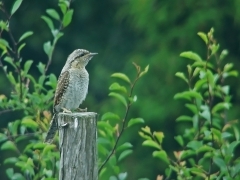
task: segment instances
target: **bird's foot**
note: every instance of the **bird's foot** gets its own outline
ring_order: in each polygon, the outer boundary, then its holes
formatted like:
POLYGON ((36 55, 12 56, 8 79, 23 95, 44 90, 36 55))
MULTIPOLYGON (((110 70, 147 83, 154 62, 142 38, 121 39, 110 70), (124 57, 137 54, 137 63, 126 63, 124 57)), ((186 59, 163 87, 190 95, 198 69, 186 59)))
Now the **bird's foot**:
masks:
POLYGON ((76 111, 79 112, 87 112, 87 108, 81 109, 82 108, 77 108, 76 111))
POLYGON ((63 112, 66 113, 72 113, 71 110, 65 109, 67 108, 62 108, 63 112))

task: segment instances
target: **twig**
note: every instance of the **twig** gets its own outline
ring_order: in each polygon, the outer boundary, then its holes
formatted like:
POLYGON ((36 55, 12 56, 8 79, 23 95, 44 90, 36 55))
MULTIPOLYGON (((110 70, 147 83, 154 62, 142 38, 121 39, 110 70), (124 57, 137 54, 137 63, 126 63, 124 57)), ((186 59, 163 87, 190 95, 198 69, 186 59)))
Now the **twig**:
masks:
MULTIPOLYGON (((110 153, 107 157, 105 161, 103 162, 98 171, 98 173, 99 175, 101 171, 106 164, 109 160, 112 155, 113 155, 115 151, 119 141, 122 136, 123 132, 124 132, 127 120, 127 118, 130 108, 132 104, 130 101, 127 106, 125 114, 122 122, 122 126, 120 132, 112 149, 110 153)), ((140 72, 138 72, 137 76, 133 83, 132 82, 131 87, 129 97, 132 97, 133 90, 135 86, 136 83, 140 77, 139 78, 140 72)))

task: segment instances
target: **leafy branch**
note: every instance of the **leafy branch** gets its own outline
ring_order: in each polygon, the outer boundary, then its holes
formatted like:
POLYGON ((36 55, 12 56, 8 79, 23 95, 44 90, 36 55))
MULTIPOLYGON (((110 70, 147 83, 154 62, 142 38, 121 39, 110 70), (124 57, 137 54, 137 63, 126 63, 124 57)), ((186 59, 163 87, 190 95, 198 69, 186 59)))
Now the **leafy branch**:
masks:
MULTIPOLYGON (((126 108, 124 113, 120 130, 118 130, 118 133, 117 138, 112 148, 112 149, 105 160, 100 166, 98 172, 100 174, 103 168, 107 163, 111 157, 115 152, 118 146, 120 138, 121 138, 126 128, 129 127, 129 122, 132 120, 128 121, 128 115, 131 107, 133 103, 137 101, 137 96, 134 96, 133 93, 135 86, 137 82, 142 76, 148 72, 148 70, 149 66, 147 66, 142 72, 140 67, 135 63, 132 64, 135 66, 137 74, 135 79, 134 79, 132 83, 130 80, 125 74, 121 73, 115 73, 110 76, 113 77, 121 79, 129 84, 130 84, 130 89, 128 95, 128 102, 121 94, 114 92, 112 92, 108 95, 119 99, 119 101, 123 103, 126 108), (128 122, 128 126, 127 124, 128 122)), ((115 83, 110 86, 110 90, 126 92, 126 88, 123 86, 121 86, 117 83, 115 83)), ((134 122, 137 123, 137 121, 134 122)))

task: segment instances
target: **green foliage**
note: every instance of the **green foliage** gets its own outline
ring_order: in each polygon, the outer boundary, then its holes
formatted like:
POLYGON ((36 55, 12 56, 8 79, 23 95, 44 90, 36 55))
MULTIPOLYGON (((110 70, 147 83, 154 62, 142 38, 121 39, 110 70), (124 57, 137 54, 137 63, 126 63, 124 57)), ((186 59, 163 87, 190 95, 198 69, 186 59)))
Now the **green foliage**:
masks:
POLYGON ((136 69, 136 77, 132 82, 126 74, 120 73, 115 73, 110 76, 123 82, 127 85, 121 85, 117 82, 112 83, 109 88, 110 92, 109 95, 115 98, 124 105, 125 111, 120 119, 120 116, 112 112, 108 112, 102 115, 101 121, 98 121, 98 133, 99 137, 98 140, 99 164, 100 162, 99 171, 99 179, 111 179, 126 180, 128 173, 126 172, 122 173, 119 164, 122 161, 132 153, 133 153, 133 145, 129 142, 124 142, 121 144, 120 139, 123 135, 123 133, 133 126, 135 125, 144 123, 144 120, 141 118, 129 118, 128 115, 131 107, 137 100, 137 96, 133 95, 133 91, 137 82, 142 76, 148 72, 148 65, 142 72, 141 67, 134 63, 133 64, 136 69))
POLYGON ((18 10, 22 3, 22 0, 16 0, 9 14, 3 4, 1 4, 1 11, 8 17, 4 20, 1 20, 0 30, 2 35, 4 33, 8 35, 12 41, 8 42, 8 37, 3 36, 0 40, 0 47, 1 51, 0 60, 0 64, 7 80, 9 81, 12 86, 12 90, 9 96, 2 94, 0 96, 0 108, 2 113, 7 112, 11 112, 19 110, 23 112, 23 116, 15 121, 8 123, 8 127, 1 130, 0 137, 0 141, 1 145, 0 149, 1 153, 7 152, 11 152, 9 157, 5 158, 3 165, 9 167, 6 171, 7 177, 10 179, 41 179, 45 178, 52 179, 57 179, 59 166, 59 153, 56 145, 49 145, 42 143, 47 131, 51 115, 49 110, 52 105, 52 101, 54 94, 54 90, 56 87, 57 79, 55 75, 47 73, 48 68, 51 63, 54 50, 57 42, 63 34, 62 30, 71 23, 71 16, 73 12, 69 7, 69 2, 65 0, 59 0, 59 6, 66 11, 64 11, 61 19, 59 14, 53 9, 45 10, 50 17, 46 16, 42 16, 42 18, 47 24, 53 36, 53 40, 44 43, 43 48, 48 58, 47 64, 39 62, 37 66, 38 72, 38 78, 35 78, 30 72, 35 68, 33 65, 35 60, 29 60, 22 57, 22 51, 27 44, 24 41, 35 33, 31 31, 26 31, 17 39, 11 30, 11 19, 18 10), (57 20, 59 28, 55 28, 53 20, 57 20))
MULTIPOLYGON (((42 20, 46 23, 54 39, 46 41, 43 45, 43 49, 49 59, 46 64, 39 62, 37 66, 40 77, 36 78, 30 73, 33 68, 34 60, 26 60, 20 55, 26 44, 25 39, 35 34, 33 31, 27 31, 21 35, 18 41, 15 41, 14 36, 7 25, 11 20, 12 15, 17 11, 22 2, 17 0, 14 4, 10 16, 6 21, 2 21, 1 32, 6 31, 12 38, 13 48, 9 45, 8 41, 2 38, 0 40, 2 52, 0 61, 6 76, 13 88, 12 92, 9 97, 2 94, 0 108, 4 111, 13 111, 20 110, 24 111, 23 117, 12 122, 0 133, 1 151, 11 151, 12 156, 8 157, 4 160, 4 165, 12 167, 6 170, 7 177, 10 179, 24 179, 28 178, 35 179, 58 179, 59 155, 57 145, 53 144, 51 145, 43 143, 51 116, 49 109, 52 105, 52 101, 57 81, 56 75, 46 73, 51 63, 54 50, 59 39, 63 34, 62 30, 70 24, 72 19, 73 10, 69 8, 70 4, 68 1, 60 0, 58 4, 62 12, 61 17, 55 9, 46 9, 46 15, 41 16, 42 20), (59 28, 54 27, 57 20, 59 28)), ((130 118, 128 114, 132 105, 137 102, 137 96, 133 94, 134 87, 139 79, 148 72, 149 65, 143 71, 137 64, 133 63, 136 70, 136 78, 131 81, 129 77, 122 73, 114 73, 111 77, 128 84, 120 85, 122 83, 115 81, 109 88, 110 91, 109 96, 116 98, 124 106, 125 110, 121 116, 112 112, 108 112, 103 115, 98 123, 99 133, 98 143, 99 157, 99 176, 103 179, 107 178, 112 179, 124 180, 128 177, 128 172, 123 172, 119 165, 127 157, 133 153, 133 145, 129 142, 123 142, 119 141, 126 130, 138 124, 144 123, 143 118, 130 118)))
MULTIPOLYGON (((131 0, 118 4, 108 0, 99 2, 85 1, 71 1, 76 6, 74 13, 70 6, 70 1, 62 0, 58 1, 58 8, 53 6, 51 1, 30 4, 20 0, 6 1, 6 6, 0 1, 0 10, 5 9, 9 14, 0 20, 0 32, 1 73, 6 75, 1 77, 1 82, 7 86, 11 85, 12 91, 0 94, 0 109, 1 123, 4 124, 4 120, 13 122, 1 126, 0 134, 1 158, 6 157, 4 164, 0 163, 2 175, 2 169, 8 168, 5 173, 9 179, 27 179, 25 172, 41 174, 42 178, 36 175, 36 179, 53 179, 57 177, 58 165, 58 148, 54 146, 46 147, 41 143, 51 118, 50 108, 57 79, 55 75, 47 73, 54 54, 56 59, 79 45, 94 48, 101 53, 99 60, 90 70, 92 88, 87 99, 87 105, 93 109, 99 109, 100 114, 104 113, 99 122, 99 156, 99 167, 104 162, 111 152, 115 144, 117 144, 114 152, 102 169, 99 179, 137 179, 143 174, 154 179, 188 179, 222 179, 227 176, 224 172, 230 170, 233 178, 238 179, 239 164, 236 159, 238 155, 239 128, 238 121, 231 118, 238 113, 238 84, 231 80, 239 73, 233 69, 239 69, 238 59, 239 55, 238 48, 239 17, 240 12, 238 0, 228 1, 220 3, 216 0, 207 3, 203 1, 196 2, 187 0, 181 1, 145 1, 131 0), (151 68, 147 75, 138 84, 134 89, 134 94, 129 99, 129 92, 134 81, 132 67, 127 65, 131 60, 143 66, 150 63, 151 68), (203 31, 210 26, 217 27, 219 40, 222 46, 227 46, 231 55, 225 60, 228 51, 224 50, 220 53, 220 48, 217 42, 211 42, 212 37, 202 32, 198 33, 200 41, 194 40, 196 29, 203 31), (120 72, 123 68, 127 75, 120 73, 113 73, 114 81, 109 88, 110 92, 110 104, 104 93, 106 85, 110 82, 107 78, 117 67, 120 72), (129 102, 133 104, 126 119, 125 130, 121 139, 116 143, 129 102), (35 57, 41 53, 38 42, 44 39, 43 49, 48 58, 46 64, 43 57, 35 57), (62 35, 62 30, 70 24, 73 17, 76 23, 71 25, 71 29, 67 30, 61 44, 57 42, 62 35), (42 11, 43 7, 47 7, 46 13, 42 14, 42 19, 25 17, 42 11), (177 57, 178 53, 190 47, 193 51, 182 52, 180 56, 191 61, 179 61, 177 57), (136 128, 147 120, 147 126, 139 131, 140 136, 136 136, 136 128), (178 72, 174 75, 185 62, 189 64, 186 72, 178 72), (10 119, 2 118, 5 112, 13 113, 10 119), (150 148, 154 149, 152 160, 146 152, 150 148), (171 100, 173 94, 182 101, 175 101, 171 100), (52 39, 48 37, 45 29, 49 28, 52 39), (202 44, 207 44, 207 52, 203 51, 202 44), (176 131, 175 144, 171 135, 176 131), (182 107, 179 103, 183 101, 187 102, 182 107), (140 148, 142 137, 144 148, 140 148), (10 32, 16 40, 12 41, 10 32), (172 119, 176 119, 177 123, 173 124, 172 119), (111 7, 106 12, 104 7, 111 7), (210 159, 213 163, 210 170, 210 159), (18 22, 23 26, 15 26, 18 22), (17 18, 19 12, 22 18, 17 18), (153 164, 159 159, 160 163, 153 164), (207 58, 201 55, 208 54, 207 58), (186 86, 184 91, 179 90, 186 86), (160 131, 155 129, 165 128, 160 131), (175 147, 178 142, 179 147, 175 147), (161 176, 156 174, 165 174, 161 176)), ((50 68, 54 73, 54 65, 50 68)), ((1 85, 1 91, 6 89, 1 85)), ((58 63, 55 69, 59 69, 58 63)))
POLYGON ((185 105, 191 115, 181 115, 177 118, 177 122, 181 123, 183 122, 192 125, 188 128, 185 128, 183 134, 175 136, 175 138, 182 150, 174 151, 174 159, 162 149, 163 132, 157 132, 159 138, 156 138, 149 127, 142 128, 139 134, 144 140, 142 145, 151 147, 158 150, 153 152, 153 157, 157 157, 170 166, 166 170, 165 177, 168 179, 175 177, 180 180, 185 179, 240 179, 240 172, 238 168, 240 164, 238 156, 235 150, 239 143, 239 124, 238 120, 233 120, 228 118, 228 112, 232 105, 231 100, 230 87, 226 83, 226 79, 230 77, 234 77, 238 76, 238 72, 232 68, 234 64, 224 63, 224 59, 227 54, 226 49, 219 53, 219 46, 213 36, 214 31, 213 27, 208 34, 202 32, 198 33, 207 46, 207 57, 201 58, 197 53, 189 51, 181 53, 180 56, 194 61, 186 67, 189 73, 177 72, 176 76, 186 82, 188 89, 175 95, 173 99, 182 99, 186 101, 185 105))

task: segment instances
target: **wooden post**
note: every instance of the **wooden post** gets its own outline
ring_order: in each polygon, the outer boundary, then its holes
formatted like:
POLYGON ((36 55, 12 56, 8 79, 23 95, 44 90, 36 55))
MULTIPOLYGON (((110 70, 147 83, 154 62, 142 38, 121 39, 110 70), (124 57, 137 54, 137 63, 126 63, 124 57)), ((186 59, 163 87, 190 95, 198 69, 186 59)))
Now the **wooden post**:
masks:
POLYGON ((91 112, 84 112, 82 113, 59 113, 58 117, 59 133, 60 162, 59 180, 97 180, 98 178, 97 150, 97 113, 91 112))

